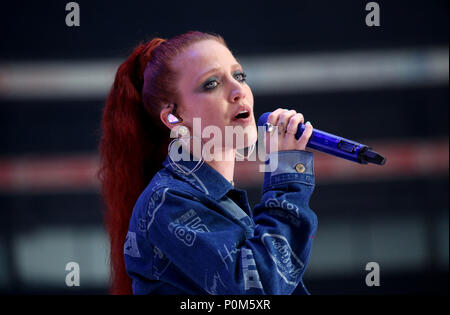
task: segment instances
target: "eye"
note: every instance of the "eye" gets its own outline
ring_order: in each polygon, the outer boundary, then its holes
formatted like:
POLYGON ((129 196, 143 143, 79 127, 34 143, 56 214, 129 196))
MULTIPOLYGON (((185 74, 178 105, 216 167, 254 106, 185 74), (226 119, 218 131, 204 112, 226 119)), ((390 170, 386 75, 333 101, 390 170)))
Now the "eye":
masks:
POLYGON ((234 74, 235 79, 240 82, 245 82, 246 80, 247 75, 243 72, 239 71, 234 74))
POLYGON ((214 80, 215 81, 210 81, 204 85, 205 89, 214 89, 216 86, 217 88, 218 82, 214 80))

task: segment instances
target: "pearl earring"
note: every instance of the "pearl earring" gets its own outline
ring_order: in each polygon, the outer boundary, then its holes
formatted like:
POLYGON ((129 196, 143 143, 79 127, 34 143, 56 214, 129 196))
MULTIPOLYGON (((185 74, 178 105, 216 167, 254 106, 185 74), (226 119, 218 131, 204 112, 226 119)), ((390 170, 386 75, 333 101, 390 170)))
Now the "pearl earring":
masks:
POLYGON ((182 125, 180 127, 179 125, 178 131, 178 135, 180 135, 182 137, 186 136, 186 133, 187 135, 189 131, 187 127, 182 125))

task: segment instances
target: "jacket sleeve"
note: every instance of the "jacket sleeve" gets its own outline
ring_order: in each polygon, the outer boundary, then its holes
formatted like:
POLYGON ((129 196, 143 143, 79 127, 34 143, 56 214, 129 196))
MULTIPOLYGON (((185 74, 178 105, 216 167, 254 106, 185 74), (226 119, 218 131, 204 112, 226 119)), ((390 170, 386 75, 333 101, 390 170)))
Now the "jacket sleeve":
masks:
POLYGON ((309 200, 314 188, 313 155, 310 151, 278 151, 278 166, 274 171, 265 174, 262 201, 254 207, 253 216, 255 227, 251 236, 238 224, 186 192, 179 192, 164 186, 157 191, 161 201, 148 211, 152 218, 148 231, 148 237, 152 244, 160 249, 181 272, 208 293, 217 294, 291 294, 300 283, 307 264, 317 223, 316 216, 309 207, 309 200))

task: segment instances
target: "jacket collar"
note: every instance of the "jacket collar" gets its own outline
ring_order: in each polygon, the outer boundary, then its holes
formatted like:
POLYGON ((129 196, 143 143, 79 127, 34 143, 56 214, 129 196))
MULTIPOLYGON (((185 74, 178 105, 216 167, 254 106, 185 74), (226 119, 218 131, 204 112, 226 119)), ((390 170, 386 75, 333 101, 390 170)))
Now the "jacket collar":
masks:
MULTIPOLYGON (((170 163, 168 155, 162 164, 166 169, 175 174, 179 177, 190 183, 190 184, 204 193, 211 196, 216 199, 220 199, 231 190, 234 189, 233 185, 214 169, 205 162, 194 172, 188 175, 183 174, 176 166, 170 163)), ((198 161, 193 160, 193 157, 191 153, 189 161, 181 160, 176 162, 183 170, 190 171, 197 165, 198 161)))

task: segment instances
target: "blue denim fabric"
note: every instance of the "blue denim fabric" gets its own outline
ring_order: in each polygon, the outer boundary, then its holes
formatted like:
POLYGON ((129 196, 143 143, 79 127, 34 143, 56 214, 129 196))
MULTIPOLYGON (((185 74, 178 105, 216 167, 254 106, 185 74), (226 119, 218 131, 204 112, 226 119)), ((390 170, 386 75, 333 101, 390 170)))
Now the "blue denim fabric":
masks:
MULTIPOLYGON (((303 283, 302 278, 309 260, 313 239, 317 226, 317 217, 309 207, 309 200, 314 188, 313 153, 295 150, 278 152, 278 168, 272 172, 265 172, 262 199, 252 210, 249 204, 246 191, 233 187, 221 174, 205 163, 193 174, 186 176, 174 170, 166 158, 163 164, 164 168, 157 173, 137 200, 132 215, 124 248, 124 254, 127 272, 132 279, 133 294, 309 294, 303 283), (297 163, 301 163, 306 167, 296 171, 297 163)), ((192 169, 197 161, 178 161, 180 166, 192 169)))

